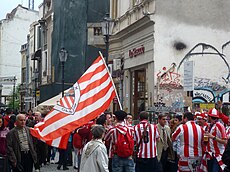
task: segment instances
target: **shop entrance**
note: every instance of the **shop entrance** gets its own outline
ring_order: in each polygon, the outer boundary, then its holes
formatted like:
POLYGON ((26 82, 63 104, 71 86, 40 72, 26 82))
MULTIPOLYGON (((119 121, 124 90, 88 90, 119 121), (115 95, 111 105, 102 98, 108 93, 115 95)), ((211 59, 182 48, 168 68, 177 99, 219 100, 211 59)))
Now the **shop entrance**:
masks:
POLYGON ((146 70, 144 69, 139 69, 141 70, 136 70, 132 72, 132 97, 131 102, 132 100, 132 105, 131 110, 132 108, 132 114, 134 114, 134 118, 137 119, 138 117, 138 113, 142 111, 146 110, 147 97, 146 84, 146 70))

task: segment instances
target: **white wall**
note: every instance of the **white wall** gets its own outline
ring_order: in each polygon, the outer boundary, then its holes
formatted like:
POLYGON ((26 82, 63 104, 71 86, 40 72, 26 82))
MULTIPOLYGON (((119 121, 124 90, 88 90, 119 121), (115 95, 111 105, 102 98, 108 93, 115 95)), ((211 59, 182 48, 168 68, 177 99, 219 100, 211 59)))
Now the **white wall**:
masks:
MULTIPOLYGON (((152 17, 155 22, 155 42, 154 46, 155 50, 155 62, 156 72, 163 67, 169 67, 174 62, 178 65, 184 56, 198 43, 206 43, 211 45, 218 49, 221 53, 221 46, 225 43, 230 40, 230 18, 229 20, 230 13, 228 10, 230 6, 230 2, 224 1, 212 2, 205 0, 201 2, 196 0, 189 3, 185 1, 178 0, 176 1, 168 1, 166 2, 158 1, 156 8, 156 15, 152 17), (173 45, 178 41, 183 42, 187 47, 181 51, 176 50, 173 45)), ((190 59, 195 61, 195 76, 197 77, 212 78, 212 80, 224 85, 227 86, 222 78, 228 76, 228 69, 222 59, 215 55, 192 56, 190 59)), ((201 52, 201 48, 197 48, 195 52, 201 52)), ((229 64, 230 62, 230 57, 225 57, 229 64)), ((183 74, 183 64, 179 73, 183 74)))
MULTIPOLYGON (((10 19, 2 20, 1 29, 0 47, 0 77, 7 76, 16 76, 17 78, 17 83, 18 85, 21 81, 21 56, 20 51, 21 45, 26 43, 27 39, 27 35, 29 32, 29 27, 32 22, 38 20, 38 13, 35 11, 28 11, 27 9, 23 8, 20 6, 18 6, 15 14, 12 19, 10 19)), ((9 92, 9 90, 3 90, 3 94, 5 94, 5 92, 9 92)))
MULTIPOLYGON (((199 0, 190 1, 186 0, 164 1, 156 0, 156 14, 151 16, 151 18, 155 23, 154 27, 155 31, 154 55, 155 67, 155 85, 156 83, 156 76, 159 71, 163 72, 162 68, 165 67, 168 69, 172 63, 176 63, 178 65, 184 57, 193 47, 199 43, 205 43, 210 45, 222 52, 222 45, 230 40, 230 18, 229 20, 230 13, 228 9, 230 8, 230 1, 219 1, 209 0, 197 1, 199 0), (186 48, 182 50, 178 50, 173 46, 177 42, 181 42, 185 44, 186 48)), ((221 58, 217 55, 194 55, 187 60, 192 60, 195 62, 194 71, 194 77, 203 78, 202 83, 205 87, 209 84, 217 82, 218 85, 229 90, 230 88, 230 83, 226 83, 222 78, 222 77, 226 78, 229 73, 227 66, 221 58)), ((224 49, 225 58, 230 65, 230 45, 224 49)), ((183 87, 183 63, 180 70, 174 72, 180 75, 180 80, 183 87)), ((202 48, 201 46, 193 51, 193 53, 202 52, 202 48)), ((208 52, 217 53, 209 48, 203 51, 208 52)), ((224 90, 217 89, 216 93, 219 94, 224 90)))

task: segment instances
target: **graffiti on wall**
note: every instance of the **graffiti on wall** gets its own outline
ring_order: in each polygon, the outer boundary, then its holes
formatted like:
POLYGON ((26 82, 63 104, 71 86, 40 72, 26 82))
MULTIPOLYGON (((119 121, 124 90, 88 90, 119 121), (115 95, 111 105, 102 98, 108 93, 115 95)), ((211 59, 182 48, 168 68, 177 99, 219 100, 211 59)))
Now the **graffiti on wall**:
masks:
POLYGON ((214 82, 210 79, 206 78, 201 78, 195 77, 194 80, 194 87, 195 89, 204 88, 209 88, 211 90, 220 92, 226 89, 226 87, 224 86, 222 86, 216 82, 214 82))
POLYGON ((162 89, 169 89, 167 90, 180 88, 182 87, 181 84, 181 75, 175 70, 176 64, 174 63, 172 63, 171 67, 167 69, 166 67, 163 67, 161 71, 158 72, 156 76, 157 76, 157 84, 159 84, 159 88, 162 89))
POLYGON ((165 104, 165 106, 163 107, 154 107, 158 110, 162 110, 165 109, 176 112, 182 110, 184 106, 183 99, 183 94, 179 91, 184 90, 181 88, 183 88, 181 84, 181 76, 176 70, 176 63, 172 63, 171 66, 172 67, 162 67, 162 69, 156 74, 157 80, 156 87, 157 85, 157 102, 161 102, 165 104))
POLYGON ((156 106, 159 104, 154 104, 155 108, 159 111, 160 110, 167 110, 165 109, 175 112, 179 112, 183 110, 184 106, 184 100, 183 89, 177 89, 171 90, 169 91, 165 89, 161 89, 160 92, 159 103, 160 101, 159 105, 163 105, 162 104, 165 106, 156 106))
POLYGON ((219 100, 222 100, 224 95, 228 92, 230 91, 226 86, 221 85, 217 82, 212 81, 212 79, 206 78, 200 78, 196 77, 194 80, 194 91, 193 96, 195 101, 196 100, 202 102, 215 102, 219 100))

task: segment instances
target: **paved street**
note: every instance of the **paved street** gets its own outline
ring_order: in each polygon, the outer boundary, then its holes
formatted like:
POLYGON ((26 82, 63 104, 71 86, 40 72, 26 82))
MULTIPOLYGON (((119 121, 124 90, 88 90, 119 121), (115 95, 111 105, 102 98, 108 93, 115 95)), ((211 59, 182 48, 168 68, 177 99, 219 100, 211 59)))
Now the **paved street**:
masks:
MULTIPOLYGON (((57 170, 57 166, 59 165, 56 164, 51 164, 43 166, 40 170, 40 172, 59 172, 63 171, 61 167, 61 170, 57 170)), ((65 171, 68 172, 77 172, 77 170, 74 170, 72 165, 71 167, 69 166, 67 167, 70 169, 65 171)))
MULTIPOLYGON (((46 165, 42 167, 41 166, 40 172, 59 172, 63 171, 62 168, 64 167, 61 167, 61 170, 57 170, 57 168, 58 164, 48 164, 50 165, 46 165)), ((67 172, 79 172, 72 167, 74 166, 68 166, 69 170, 64 170, 67 172)), ((55 162, 59 161, 58 160, 59 154, 57 151, 55 158, 55 162)))

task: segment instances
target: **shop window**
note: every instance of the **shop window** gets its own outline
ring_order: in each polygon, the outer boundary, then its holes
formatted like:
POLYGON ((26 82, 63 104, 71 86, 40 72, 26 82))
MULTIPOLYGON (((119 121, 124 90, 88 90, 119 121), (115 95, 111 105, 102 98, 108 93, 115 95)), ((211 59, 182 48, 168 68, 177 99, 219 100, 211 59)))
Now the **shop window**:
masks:
POLYGON ((147 104, 147 99, 146 82, 146 73, 145 69, 141 70, 137 70, 133 72, 132 73, 132 92, 132 105, 131 109, 132 109, 135 116, 135 118, 137 118, 137 114, 141 111, 147 110, 146 109, 147 104))

